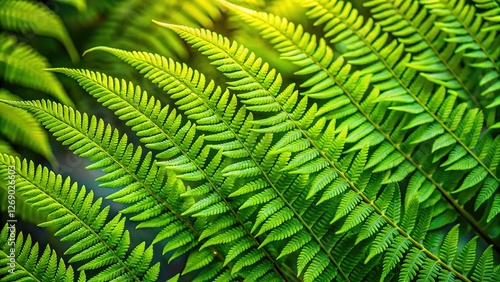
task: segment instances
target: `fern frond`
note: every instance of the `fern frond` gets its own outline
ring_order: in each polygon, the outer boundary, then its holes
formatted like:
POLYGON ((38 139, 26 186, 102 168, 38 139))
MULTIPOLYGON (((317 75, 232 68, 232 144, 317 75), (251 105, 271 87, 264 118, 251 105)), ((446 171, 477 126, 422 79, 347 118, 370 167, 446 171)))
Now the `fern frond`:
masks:
POLYGON ((39 225, 43 227, 53 226, 58 228, 56 235, 62 237, 61 240, 75 242, 65 253, 71 255, 69 262, 85 261, 79 270, 96 269, 102 269, 100 273, 88 281, 97 281, 119 279, 138 281, 155 281, 159 270, 159 264, 150 267, 152 256, 152 247, 145 249, 145 243, 140 244, 132 250, 129 249, 130 237, 128 231, 124 231, 125 219, 119 214, 108 221, 109 207, 101 209, 102 199, 94 200, 93 191, 88 192, 84 186, 80 187, 68 178, 64 179, 45 168, 11 156, 0 155, 0 173, 5 179, 9 168, 16 170, 16 189, 28 204, 41 211, 48 213, 48 221, 39 225))
MULTIPOLYGON (((474 5, 469 5, 463 0, 439 1, 441 0, 426 0, 420 2, 432 13, 437 15, 435 25, 448 35, 444 40, 448 42, 456 43, 455 53, 463 52, 464 61, 468 63, 482 74, 480 85, 482 86, 481 91, 481 96, 485 97, 486 109, 492 109, 494 118, 500 102, 498 95, 500 88, 500 83, 497 78, 500 76, 500 43, 498 33, 495 29, 489 29, 489 22, 484 22, 482 16, 476 13, 476 9, 474 5)), ((488 125, 497 128, 500 124, 492 124, 489 121, 488 125)))
MULTIPOLYGON (((0 106, 0 132, 2 136, 14 144, 20 144, 38 153, 39 153, 52 163, 54 162, 54 157, 49 144, 48 137, 46 133, 33 116, 22 110, 17 109, 2 103, 0 106)), ((0 89, 0 99, 5 100, 20 100, 20 98, 4 89, 0 89)), ((0 152, 7 153, 7 152, 0 150, 0 152)))
MULTIPOLYGON (((399 165, 394 174, 383 182, 388 183, 402 180, 411 173, 413 178, 424 176, 430 183, 418 183, 419 186, 411 189, 429 191, 428 185, 437 188, 442 195, 440 205, 444 209, 435 209, 441 213, 443 225, 454 221, 444 211, 451 208, 448 203, 460 213, 488 243, 495 244, 482 225, 449 194, 449 190, 460 190, 459 182, 450 182, 451 189, 439 183, 449 183, 433 178, 436 174, 431 163, 428 172, 424 162, 417 157, 422 154, 420 149, 415 152, 415 158, 409 154, 419 148, 415 145, 443 132, 433 129, 438 125, 422 127, 403 139, 408 121, 403 119, 402 123, 382 123, 382 118, 390 108, 388 104, 378 102, 378 93, 376 88, 367 96, 366 100, 360 101, 365 95, 364 93, 368 88, 369 75, 363 77, 359 72, 355 72, 349 78, 350 65, 345 65, 342 56, 335 60, 333 56, 333 52, 321 38, 318 44, 312 35, 303 32, 302 26, 296 26, 284 19, 264 13, 260 13, 230 4, 225 4, 243 18, 263 32, 264 37, 272 37, 278 51, 282 52, 284 58, 292 61, 303 68, 298 74, 314 74, 302 86, 309 88, 306 93, 308 97, 319 99, 331 99, 343 94, 347 96, 350 101, 349 117, 344 119, 339 128, 346 126, 357 129, 350 132, 351 136, 347 136, 346 141, 356 142, 356 146, 347 151, 357 150, 362 146, 368 145, 380 149, 375 149, 375 156, 393 147, 391 154, 373 168, 375 172, 379 172, 391 169, 395 166, 399 165)), ((462 123, 467 124, 467 138, 476 140, 481 128, 481 121, 477 119, 474 127, 469 123, 475 119, 471 117, 462 123)), ((473 171, 469 171, 469 176, 476 182, 468 181, 469 188, 485 179, 487 175, 481 174, 479 179, 473 176, 473 171)), ((398 120, 399 111, 393 110, 387 119, 393 121, 398 120)), ((431 193, 424 193, 421 201, 435 199, 436 195, 430 199, 431 193)), ((453 179, 451 173, 443 176, 446 180, 453 179)), ((335 114, 342 110, 330 107, 335 114)), ((489 175, 496 180, 495 172, 489 175)), ((457 116, 450 119, 456 122, 457 116)), ((399 110, 408 111, 407 107, 399 110)), ((344 117, 333 116, 340 119, 344 117)), ((476 144, 477 140, 471 143, 476 144)))
POLYGON ((476 92, 474 80, 470 77, 473 73, 470 66, 460 64, 462 55, 453 53, 454 47, 454 43, 448 43, 443 40, 447 36, 440 31, 438 27, 433 24, 436 19, 436 15, 431 14, 417 1, 401 1, 397 2, 390 0, 376 0, 364 3, 364 6, 371 8, 374 17, 381 26, 384 31, 392 34, 398 38, 405 46, 405 51, 413 54, 412 59, 408 66, 420 72, 420 74, 435 84, 443 86, 452 93, 463 99, 470 99, 475 106, 480 106, 479 102, 474 94, 476 92))
MULTIPOLYGON (((266 83, 275 83, 273 70, 271 71, 272 75, 266 76, 268 70, 267 65, 261 73, 257 76, 255 71, 247 65, 251 65, 256 70, 261 69, 261 62, 246 50, 243 48, 238 48, 237 44, 228 44, 229 40, 219 39, 217 35, 212 36, 210 32, 198 31, 187 28, 172 26, 168 26, 177 31, 191 43, 201 47, 202 50, 215 60, 215 64, 220 66, 221 71, 226 74, 231 79, 244 79, 245 85, 240 88, 242 93, 237 95, 244 100, 246 93, 250 93, 246 96, 250 99, 258 95, 264 96, 265 92, 277 91, 276 88, 269 87, 266 83), (248 55, 252 63, 244 63, 248 55), (238 56, 234 54, 237 52, 242 55, 238 56), (251 81, 257 82, 250 85, 251 81)), ((289 165, 291 171, 298 168, 304 169, 303 172, 299 170, 295 170, 298 173, 313 173, 324 168, 319 161, 314 165, 309 162, 312 158, 300 159, 298 155, 296 161, 292 160, 289 165)), ((260 105, 254 109, 246 109, 265 112, 268 111, 280 111, 280 103, 278 99, 270 97, 278 96, 276 93, 267 95, 271 96, 262 101, 270 101, 268 106, 264 107, 260 105)), ((362 200, 355 197, 349 198, 347 196, 343 198, 346 204, 344 209, 351 211, 362 200), (354 199, 354 205, 348 203, 354 199)), ((362 187, 370 187, 375 190, 380 188, 380 185, 366 186, 361 186, 366 181, 366 177, 363 182, 357 183, 349 182, 349 186, 354 187, 358 185, 362 187)), ((374 203, 366 197, 361 194, 365 203, 374 203)), ((243 83, 236 81, 230 85, 243 85, 243 83)), ((357 172, 350 172, 349 176, 357 175, 357 172)), ((392 220, 386 219, 393 223, 391 226, 398 226, 392 220)), ((339 170, 341 176, 345 177, 344 172, 339 170)), ((290 104, 297 103, 295 97, 290 104)), ((329 163, 333 168, 337 168, 333 163, 329 163)), ((344 212, 339 215, 340 218, 347 213, 344 212)), ((414 240, 412 242, 425 249, 414 240)), ((446 266, 447 270, 452 268, 450 266, 446 266)), ((344 169, 349 170, 349 165, 344 169)), ((402 231, 399 227, 395 230, 402 231)), ((375 195, 378 194, 371 192, 375 195)))
MULTIPOLYGON (((380 34, 380 27, 369 19, 365 24, 356 10, 352 9, 348 3, 332 1, 313 1, 304 2, 305 6, 310 7, 309 17, 317 19, 316 24, 320 24, 327 19, 324 29, 326 33, 325 37, 333 37, 332 42, 341 41, 351 47, 347 47, 348 51, 345 55, 352 64, 364 66, 372 75, 372 83, 381 89, 378 101, 396 102, 387 109, 406 112, 401 119, 404 125, 403 130, 399 130, 388 136, 392 138, 396 143, 402 142, 402 149, 408 153, 410 158, 406 157, 414 166, 418 164, 407 143, 414 144, 433 138, 437 140, 432 144, 432 161, 437 162, 443 159, 444 155, 452 150, 459 151, 467 151, 461 157, 447 162, 442 162, 441 167, 448 171, 462 170, 472 174, 474 169, 487 172, 488 178, 495 182, 500 183, 500 179, 495 171, 490 169, 473 150, 478 140, 483 123, 481 114, 474 111, 460 115, 446 116, 453 105, 453 99, 446 99, 443 87, 438 90, 434 97, 430 97, 431 90, 422 79, 413 77, 419 74, 406 69, 405 64, 411 65, 410 56, 402 57, 403 44, 386 43, 387 34, 380 34), (421 134, 410 136, 408 141, 397 137, 406 134, 407 130, 414 130, 421 134), (346 26, 352 35, 347 35, 336 27, 337 21, 346 26)), ((412 13, 416 11, 422 11, 417 19, 421 21, 426 14, 425 9, 420 10, 417 3, 405 2, 392 7, 387 4, 377 8, 377 12, 383 8, 391 12, 382 14, 385 17, 405 9, 412 13)), ((420 170, 444 195, 446 190, 452 190, 456 193, 467 187, 472 185, 452 187, 440 187, 439 180, 429 175, 433 172, 420 170)), ((393 30, 395 26, 411 30, 418 34, 413 26, 405 22, 403 26, 398 22, 387 28, 393 30)), ((385 21, 395 21, 398 19, 390 18, 385 21)), ((368 2, 369 7, 377 3, 368 2)), ((416 41, 420 43, 427 41, 421 39, 416 41)), ((425 66, 432 64, 426 60, 425 66)), ((479 180, 485 180, 486 176, 479 180)), ((369 164, 374 165, 375 161, 369 164)), ((397 31, 393 32, 398 35, 397 31)))
POLYGON ((2 281, 62 281, 72 282, 75 281, 81 282, 86 281, 85 272, 82 271, 76 276, 71 266, 67 266, 63 260, 57 256, 56 252, 47 246, 43 251, 39 249, 38 243, 32 244, 32 240, 30 234, 25 239, 21 231, 18 233, 15 227, 17 224, 7 223, 2 229, 0 233, 0 243, 2 247, 0 251, 0 262, 2 266, 0 269, 0 273, 2 273, 2 281))
MULTIPOLYGON (((120 212, 126 214, 135 213, 130 220, 139 222, 137 228, 163 228, 154 239, 153 244, 169 239, 198 237, 201 232, 194 227, 204 225, 198 223, 192 224, 189 219, 180 216, 188 200, 180 199, 180 195, 186 191, 180 180, 172 174, 165 180, 166 169, 158 167, 152 160, 153 156, 149 151, 144 158, 141 146, 136 148, 129 143, 126 135, 121 136, 116 129, 112 130, 110 126, 106 126, 102 120, 98 120, 95 116, 89 117, 65 106, 59 104, 42 101, 40 102, 26 102, 12 104, 34 114, 37 119, 49 129, 58 140, 69 147, 76 154, 88 158, 94 162, 86 169, 102 169, 106 174, 97 179, 103 187, 122 189, 106 197, 120 203, 128 204, 129 206, 120 212)), ((170 258, 170 261, 197 246, 197 244, 190 244, 188 248, 184 247, 170 258)), ((211 254, 204 257, 214 259, 211 254)))
POLYGON ((0 34, 0 76, 8 82, 42 91, 51 95, 62 102, 68 105, 74 105, 65 92, 61 84, 54 75, 45 71, 49 66, 47 60, 31 47, 22 43, 16 42, 15 38, 4 34, 0 34))
MULTIPOLYGON (((204 181, 192 191, 202 190, 205 197, 195 203, 182 214, 193 214, 199 217, 211 216, 226 213, 237 215, 222 193, 226 190, 231 191, 234 181, 230 178, 226 180, 223 176, 222 153, 217 154, 211 161, 206 161, 211 147, 207 146, 201 150, 205 138, 203 135, 196 137, 196 126, 188 122, 186 126, 180 127, 181 118, 175 112, 169 113, 168 107, 162 108, 159 102, 152 98, 148 98, 146 92, 142 93, 138 87, 135 92, 126 89, 133 89, 133 85, 120 84, 119 81, 100 74, 82 71, 59 69, 59 71, 75 78, 87 91, 101 102, 115 111, 140 136, 147 136, 140 139, 147 147, 160 152, 156 156, 159 166, 172 170, 177 174, 177 178, 187 181, 204 181)), ((237 225, 239 230, 248 236, 258 245, 255 238, 244 225, 239 216, 230 225, 237 225)), ((204 246, 221 245, 228 243, 223 236, 210 238, 204 246)), ((270 256, 262 249, 260 258, 252 263, 269 264, 270 256)), ((164 252, 177 248, 173 240, 165 245, 164 252)), ((238 262, 232 266, 231 274, 236 275, 241 268, 236 267, 238 262)), ((251 259, 241 256, 240 262, 251 259)), ((231 242, 239 237, 229 237, 231 242)), ((186 104, 192 101, 183 99, 186 104)), ((187 244, 184 240, 181 244, 187 244)), ((231 229, 222 231, 229 232, 231 229)), ((273 267, 269 268, 273 272, 273 267)))
POLYGON ((4 29, 19 32, 32 32, 38 35, 53 37, 61 42, 65 47, 73 62, 77 62, 79 59, 78 53, 64 25, 58 15, 41 3, 21 0, 0 0, 0 26, 4 29))

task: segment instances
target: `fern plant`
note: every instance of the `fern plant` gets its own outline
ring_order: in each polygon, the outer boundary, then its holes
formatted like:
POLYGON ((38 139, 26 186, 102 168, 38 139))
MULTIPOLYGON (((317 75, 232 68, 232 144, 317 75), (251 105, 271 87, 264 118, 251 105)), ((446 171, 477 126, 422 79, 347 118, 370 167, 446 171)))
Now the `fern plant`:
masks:
MULTIPOLYGON (((321 27, 324 32, 310 33, 301 25, 270 13, 254 11, 222 0, 219 5, 260 32, 284 59, 297 67, 291 83, 275 67, 244 46, 212 30, 159 22, 209 59, 226 80, 224 86, 186 64, 158 54, 99 46, 87 50, 118 58, 157 86, 168 99, 168 104, 129 81, 86 69, 55 68, 50 70, 75 79, 98 102, 115 113, 135 136, 123 133, 100 118, 50 100, 1 102, 29 113, 75 154, 90 160, 89 169, 104 172, 96 181, 99 186, 114 189, 107 199, 126 206, 113 216, 108 205, 91 190, 28 160, 5 154, 0 156, 0 175, 4 179, 15 170, 18 196, 33 208, 48 214, 41 226, 57 228, 55 235, 72 244, 63 255, 79 271, 78 279, 96 281, 154 281, 159 280, 234 281, 495 281, 500 273, 499 255, 500 171, 500 139, 498 132, 497 90, 499 62, 498 1, 372 1, 364 2, 373 17, 366 18, 349 2, 330 0, 299 1, 311 22, 321 27), (151 242, 131 243, 127 220, 155 235, 151 242), (186 258, 185 266, 180 272, 170 268, 167 277, 160 277, 159 256, 167 256, 169 262, 186 258)), ((50 280, 41 267, 65 281, 74 279, 73 269, 47 251, 38 260, 36 247, 18 235, 16 273, 4 279, 10 282, 25 276, 41 281, 50 280)), ((0 253, 0 260, 8 261, 10 250, 5 247, 0 253)), ((4 230, 0 241, 7 242, 8 232, 4 230)), ((9 271, 4 263, 0 273, 9 271)))
MULTIPOLYGON (((56 99, 66 104, 75 106, 66 93, 60 81, 52 74, 45 72, 44 69, 50 67, 47 59, 31 46, 23 42, 14 35, 21 34, 32 34, 51 37, 62 43, 73 61, 78 61, 78 53, 62 21, 55 13, 42 3, 23 1, 0 0, 0 78, 11 85, 2 85, 0 92, 1 99, 19 100, 30 96, 22 94, 26 91, 22 87, 29 88, 51 96, 56 99), (2 87, 8 87, 9 91, 2 87)), ((13 146, 19 145, 28 148, 41 155, 54 164, 55 159, 50 147, 47 134, 34 118, 26 113, 7 105, 2 105, 0 110, 0 140, 4 145, 0 152, 17 154, 13 146)))

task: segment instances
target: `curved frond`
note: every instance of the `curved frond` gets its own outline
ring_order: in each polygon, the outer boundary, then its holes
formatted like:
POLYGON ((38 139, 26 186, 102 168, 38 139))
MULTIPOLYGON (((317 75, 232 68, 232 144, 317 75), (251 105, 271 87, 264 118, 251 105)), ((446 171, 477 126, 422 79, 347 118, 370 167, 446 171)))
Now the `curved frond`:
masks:
MULTIPOLYGON (((209 161, 210 147, 206 146, 202 149, 206 136, 195 137, 197 128, 189 122, 184 126, 180 126, 181 118, 175 110, 169 113, 169 107, 161 107, 160 102, 149 96, 138 88, 134 91, 128 91, 134 89, 133 85, 129 85, 101 74, 75 70, 59 69, 57 70, 78 80, 87 91, 105 105, 110 107, 122 119, 126 120, 128 125, 140 136, 147 136, 140 139, 149 148, 159 152, 156 156, 158 165, 174 172, 177 178, 186 181, 201 181, 198 187, 193 190, 184 193, 183 197, 194 195, 205 196, 184 211, 183 215, 192 214, 196 217, 206 217, 227 213, 235 215, 236 212, 226 199, 227 195, 234 185, 234 179, 224 177, 224 161, 221 153, 216 154, 214 158, 209 161)), ((206 241, 202 247, 226 244, 239 238, 245 233, 254 244, 258 244, 255 238, 241 221, 246 217, 235 216, 228 224, 238 226, 238 232, 242 232, 238 237, 225 236, 214 237, 206 241)), ((267 271, 273 271, 272 260, 263 249, 258 256, 245 258, 241 253, 240 261, 251 260, 250 264, 236 267, 237 263, 231 267, 231 274, 236 275, 243 267, 252 265, 258 262, 268 266, 267 271)), ((164 253, 177 247, 174 241, 165 246, 164 253)), ((232 229, 227 229, 223 231, 228 233, 232 229)), ((185 240, 182 245, 190 242, 185 240)), ((193 100, 183 100, 188 103, 193 100)))
POLYGON ((58 15, 53 12, 42 3, 22 0, 0 0, 0 26, 4 29, 19 32, 32 32, 38 35, 53 37, 61 42, 65 47, 73 62, 77 62, 79 59, 78 53, 64 25, 58 15))
MULTIPOLYGON (((452 222, 451 213, 448 203, 473 226, 476 231, 489 243, 495 244, 494 240, 487 233, 484 228, 467 210, 463 209, 458 199, 452 197, 448 191, 461 192, 475 185, 486 183, 487 175, 498 184, 498 176, 484 164, 476 169, 483 173, 479 174, 469 167, 461 166, 457 170, 465 170, 466 174, 458 174, 467 184, 460 183, 454 171, 447 173, 445 169, 436 173, 436 165, 432 163, 437 160, 422 159, 421 155, 428 154, 429 148, 416 145, 443 133, 443 129, 434 129, 441 124, 426 125, 406 133, 413 119, 403 113, 418 114, 424 110, 419 104, 413 105, 393 106, 381 100, 375 87, 369 95, 364 93, 369 87, 370 74, 365 75, 361 72, 350 73, 351 66, 344 63, 343 57, 334 60, 333 53, 322 38, 317 43, 315 37, 303 31, 302 27, 275 16, 227 4, 232 9, 253 25, 263 32, 264 36, 273 38, 272 42, 285 59, 290 60, 303 68, 297 74, 312 75, 302 86, 307 88, 306 95, 314 99, 333 99, 331 103, 335 108, 326 103, 323 108, 328 107, 327 112, 331 112, 335 115, 328 117, 343 120, 340 127, 346 126, 357 129, 350 132, 351 137, 347 136, 346 143, 356 142, 356 146, 347 151, 358 150, 361 146, 369 144, 375 150, 373 156, 378 158, 379 164, 369 160, 369 167, 374 167, 375 172, 387 171, 397 166, 397 170, 383 182, 388 183, 402 180, 412 173, 411 177, 417 179, 424 175, 428 183, 415 183, 419 186, 413 187, 408 191, 424 189, 428 191, 429 187, 435 187, 442 197, 440 210, 443 224, 452 222), (340 95, 347 96, 346 114, 338 116, 342 111, 338 108, 340 95), (391 113, 386 117, 392 123, 382 122, 387 112, 391 113), (388 156, 380 158, 379 154, 390 151, 388 156), (415 112, 412 110, 416 106, 422 109, 415 112), (395 122, 402 118, 400 123, 395 122)), ((463 135, 465 140, 475 147, 482 125, 481 113, 476 119, 477 109, 459 123, 464 127, 457 126, 463 113, 457 116, 446 114, 450 118, 449 127, 457 132, 458 136, 463 135)), ((439 194, 424 193, 420 201, 435 204, 435 198, 439 199, 439 194)), ((442 163, 441 167, 448 166, 458 159, 449 159, 442 163)), ((434 108, 433 112, 437 112, 443 114, 452 110, 434 108)), ((433 99, 428 98, 432 110, 433 99)), ((469 195, 461 199, 471 199, 469 195)), ((475 167, 479 162, 472 162, 475 167)))
MULTIPOLYGON (((500 43, 498 32, 495 28, 491 29, 489 20, 484 21, 482 16, 476 12, 476 6, 467 4, 465 0, 453 0, 449 1, 439 0, 426 0, 421 2, 431 13, 436 15, 436 19, 434 24, 447 34, 445 41, 455 43, 457 47, 452 51, 455 53, 462 53, 464 62, 476 69, 476 73, 482 74, 480 78, 481 91, 481 95, 485 101, 486 109, 491 110, 493 120, 498 114, 498 108, 500 105, 500 99, 498 96, 500 89, 500 83, 497 78, 500 76, 500 43)), ((499 123, 493 124, 490 119, 487 125, 496 128, 500 127, 499 123)))
POLYGON ((0 34, 0 75, 5 81, 45 92, 53 96, 57 99, 68 105, 74 105, 65 92, 61 84, 53 74, 45 71, 49 66, 47 60, 31 47, 22 43, 16 42, 15 38, 4 34, 0 34))
MULTIPOLYGON (((47 134, 34 117, 24 111, 10 106, 0 102, 0 132, 3 137, 14 144, 20 144, 42 155, 50 161, 54 162, 54 157, 50 147, 47 134)), ((5 100, 20 100, 19 97, 3 89, 0 89, 0 99, 5 100)), ((0 150, 0 152, 7 153, 7 152, 0 150)))

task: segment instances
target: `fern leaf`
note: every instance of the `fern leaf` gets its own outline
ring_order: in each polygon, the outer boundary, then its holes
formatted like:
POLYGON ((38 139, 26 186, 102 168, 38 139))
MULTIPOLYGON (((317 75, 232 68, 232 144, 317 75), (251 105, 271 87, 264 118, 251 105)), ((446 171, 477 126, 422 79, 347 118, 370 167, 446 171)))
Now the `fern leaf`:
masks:
MULTIPOLYGON (((483 17, 476 13, 476 8, 462 0, 446 1, 431 1, 422 1, 422 4, 428 8, 430 12, 437 15, 435 24, 444 32, 448 34, 444 41, 458 44, 454 53, 463 52, 463 57, 467 59, 476 60, 470 65, 474 68, 480 70, 485 75, 481 83, 481 96, 486 97, 486 109, 497 108, 499 104, 495 96, 499 89, 500 84, 496 80, 491 81, 491 78, 500 75, 500 68, 498 48, 497 31, 489 29, 489 21, 483 21, 483 17)), ((496 126, 490 123, 489 126, 496 126)))
POLYGON ((29 46, 18 42, 12 37, 0 33, 0 74, 8 83, 13 83, 32 88, 48 93, 67 105, 74 105, 66 94, 63 87, 54 75, 43 71, 49 66, 47 60, 29 46))
POLYGON ((447 234, 443 243, 441 257, 444 261, 448 262, 452 262, 453 261, 457 251, 458 239, 458 225, 454 227, 453 227, 451 231, 447 234))
POLYGON ((459 254, 454 261, 455 267, 460 271, 465 272, 469 272, 474 264, 476 256, 476 250, 477 238, 474 238, 467 243, 459 254))
MULTIPOLYGON (((362 81, 360 73, 353 73, 349 80, 345 78, 351 67, 343 63, 342 56, 335 61, 330 53, 334 52, 321 40, 316 43, 309 34, 303 32, 303 28, 278 17, 264 13, 260 13, 230 4, 225 4, 232 10, 258 29, 262 31, 264 37, 274 37, 273 42, 284 57, 302 67, 313 65, 319 66, 318 73, 312 76, 310 81, 319 77, 324 78, 323 83, 315 81, 313 85, 305 94, 323 91, 324 85, 331 86, 330 93, 345 93, 359 111, 357 119, 367 123, 367 127, 371 125, 375 134, 380 134, 398 150, 394 153, 399 153, 398 162, 384 162, 384 170, 391 169, 390 164, 399 164, 406 158, 415 168, 406 171, 420 170, 426 177, 442 194, 444 204, 450 203, 476 230, 487 241, 494 244, 494 242, 472 215, 460 207, 458 201, 450 196, 443 185, 439 184, 440 180, 436 179, 419 165, 417 160, 405 153, 417 149, 415 144, 429 139, 433 136, 444 133, 442 124, 436 123, 430 126, 425 125, 412 133, 400 146, 396 145, 399 140, 394 140, 392 136, 385 133, 374 117, 364 111, 363 105, 355 98, 368 88, 361 82, 356 86, 351 84, 356 80, 362 81)), ((399 136, 405 123, 400 123, 392 135, 399 136)), ((477 134, 480 128, 477 123, 473 132, 468 132, 467 139, 472 140, 471 135, 477 134)), ((475 185, 485 179, 473 178, 475 185)), ((359 135, 363 136, 367 131, 362 134, 358 131, 355 138, 359 141, 359 135)), ((449 129, 460 131, 457 127, 451 125, 449 129)), ((388 105, 381 104, 379 109, 383 109, 388 105)), ((454 121, 460 121, 462 117, 455 117, 454 121)), ((350 124, 354 122, 351 120, 346 120, 350 124)), ((322 96, 323 99, 332 97, 322 96)), ((471 120, 465 119, 464 123, 471 120)), ((484 164, 478 168, 484 168, 484 164)), ((473 155, 469 148, 469 151, 473 155)))
POLYGON ((45 227, 54 226, 60 229, 55 233, 64 241, 77 241, 65 253, 73 256, 68 262, 85 261, 79 270, 102 268, 102 272, 97 276, 92 278, 91 281, 106 279, 123 279, 127 277, 136 281, 141 281, 144 276, 148 275, 155 280, 159 270, 159 264, 150 267, 152 251, 151 247, 144 251, 143 245, 138 246, 128 254, 130 242, 130 237, 128 231, 124 231, 124 225, 125 219, 119 214, 106 223, 109 208, 101 209, 102 199, 95 200, 92 191, 87 193, 85 187, 80 187, 75 183, 71 183, 69 178, 65 180, 47 169, 18 159, 2 154, 0 169, 2 175, 6 175, 9 166, 14 166, 17 177, 16 187, 18 192, 34 207, 41 211, 46 211, 48 215, 48 221, 40 225, 45 227), (96 257, 106 257, 106 259, 94 261, 96 257), (132 267, 131 261, 134 261, 133 265, 138 268, 132 267), (82 204, 75 205, 75 201, 82 204))
MULTIPOLYGON (((44 156, 46 158, 52 163, 54 162, 54 157, 50 147, 47 134, 40 126, 33 116, 23 111, 4 104, 0 104, 0 131, 4 137, 14 144, 21 144, 44 156)), ((5 100, 20 100, 20 98, 4 89, 0 89, 0 99, 5 100)))
POLYGON ((2 0, 0 3, 0 26, 7 30, 22 32, 32 32, 38 35, 53 37, 61 42, 65 47, 73 62, 77 62, 79 59, 78 53, 67 31, 58 15, 41 3, 36 3, 29 1, 24 1, 2 0), (43 21, 38 20, 43 17, 43 21))
POLYGON ((2 229, 0 235, 0 242, 3 247, 0 251, 0 261, 3 266, 0 271, 4 274, 2 281, 17 281, 26 280, 49 281, 86 281, 85 272, 82 271, 76 276, 72 267, 66 265, 62 259, 57 256, 56 252, 49 247, 39 251, 39 247, 38 243, 32 244, 32 240, 30 234, 25 238, 21 232, 17 233, 14 223, 11 227, 7 223, 2 229), (13 256, 15 262, 10 261, 13 256))
MULTIPOLYGON (((187 180, 205 180, 213 192, 211 199, 206 198, 193 205, 191 211, 184 211, 184 214, 193 212, 197 212, 197 216, 203 216, 202 210, 211 208, 221 202, 224 206, 215 213, 221 212, 236 213, 221 194, 221 190, 227 189, 231 191, 232 182, 221 179, 219 170, 213 172, 213 175, 208 175, 204 168, 209 166, 206 162, 210 147, 200 150, 203 143, 203 136, 198 137, 195 141, 195 126, 189 123, 181 128, 180 123, 180 118, 175 111, 169 113, 169 107, 162 108, 159 102, 153 99, 147 98, 147 93, 143 92, 138 88, 133 93, 126 89, 134 89, 133 85, 122 84, 118 81, 101 74, 74 70, 58 69, 62 72, 76 79, 94 96, 106 106, 110 107, 136 131, 138 136, 144 136, 140 139, 150 148, 161 152, 155 156, 160 167, 174 168, 174 164, 181 162, 189 165, 184 168, 180 167, 175 168, 178 174, 176 178, 191 177, 187 180), (153 112, 157 112, 157 116, 148 116, 153 112), (129 115, 130 111, 138 115, 129 115), (110 101, 117 102, 121 103, 110 103, 110 101)), ((179 234, 176 240, 170 242, 164 247, 164 252, 187 244, 188 240, 179 234)), ((165 234, 158 237, 156 241, 174 235, 165 230, 165 234)), ((214 244, 224 244, 229 242, 219 241, 214 244)), ((269 259, 268 254, 259 258, 269 259)), ((246 228, 247 236, 253 237, 246 228)), ((242 221, 237 221, 236 225, 242 225, 242 221)), ((205 214, 210 215, 214 211, 210 211, 205 214)), ((214 165, 224 167, 219 164, 214 165)))
POLYGON ((474 94, 474 86, 468 78, 471 73, 471 68, 468 66, 460 66, 457 62, 460 55, 452 53, 453 44, 444 42, 443 38, 444 34, 440 33, 439 27, 435 26, 434 23, 436 16, 432 14, 418 2, 412 1, 404 1, 398 2, 382 0, 367 1, 363 6, 371 8, 375 18, 385 31, 389 32, 398 38, 401 42, 405 44, 405 50, 411 54, 415 54, 408 66, 420 71, 423 76, 434 83, 443 86, 465 99, 471 99, 476 106, 479 106, 479 102, 474 94), (433 68, 429 68, 428 65, 433 65, 433 68))

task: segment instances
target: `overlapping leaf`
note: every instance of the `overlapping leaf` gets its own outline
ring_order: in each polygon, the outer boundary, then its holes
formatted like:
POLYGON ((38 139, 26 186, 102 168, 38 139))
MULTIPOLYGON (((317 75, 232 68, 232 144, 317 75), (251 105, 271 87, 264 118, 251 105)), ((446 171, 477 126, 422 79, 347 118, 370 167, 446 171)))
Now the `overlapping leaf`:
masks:
POLYGON ((125 279, 135 281, 155 281, 159 271, 159 264, 150 267, 153 254, 153 247, 146 248, 144 242, 132 249, 130 247, 130 235, 128 231, 124 231, 125 218, 120 214, 108 220, 109 208, 101 208, 102 198, 95 199, 92 191, 88 192, 84 186, 80 187, 69 179, 56 174, 41 166, 36 167, 32 162, 5 155, 0 155, 0 173, 5 179, 10 166, 16 171, 16 191, 25 198, 27 203, 40 211, 48 213, 48 221, 39 225, 43 227, 52 226, 58 228, 56 235, 62 237, 61 240, 75 243, 64 253, 72 256, 69 262, 84 262, 79 270, 101 269, 100 273, 88 281, 97 281, 117 279, 125 279))

